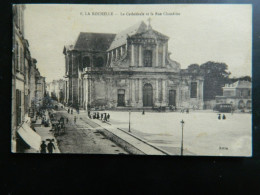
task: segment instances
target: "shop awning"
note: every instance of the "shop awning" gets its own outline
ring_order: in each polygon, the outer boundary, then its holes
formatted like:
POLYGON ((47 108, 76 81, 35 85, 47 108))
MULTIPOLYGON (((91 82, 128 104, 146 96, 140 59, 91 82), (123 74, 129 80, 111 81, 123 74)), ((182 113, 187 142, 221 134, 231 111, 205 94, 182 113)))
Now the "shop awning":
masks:
POLYGON ((28 123, 23 123, 23 125, 19 128, 17 132, 28 145, 38 151, 39 149, 40 151, 41 140, 41 136, 31 129, 28 123))

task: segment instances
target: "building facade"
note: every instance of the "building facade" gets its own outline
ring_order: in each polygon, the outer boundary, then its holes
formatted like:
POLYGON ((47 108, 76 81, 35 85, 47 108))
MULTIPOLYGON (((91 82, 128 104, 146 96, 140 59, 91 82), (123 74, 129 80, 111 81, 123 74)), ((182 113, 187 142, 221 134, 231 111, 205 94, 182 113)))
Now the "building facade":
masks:
POLYGON ((168 45, 169 37, 153 29, 150 24, 146 25, 143 21, 117 34, 91 33, 80 33, 76 42, 74 45, 65 46, 63 52, 65 56, 66 66, 66 76, 68 84, 68 96, 67 101, 69 105, 86 109, 88 105, 92 107, 101 106, 106 106, 107 108, 130 107, 136 108, 163 107, 174 106, 178 108, 183 107, 192 107, 203 108, 203 77, 199 76, 192 76, 182 70, 178 62, 171 60, 168 45))
POLYGON ((216 96, 216 103, 228 103, 232 104, 235 109, 250 109, 251 111, 252 105, 252 92, 251 94, 252 87, 252 83, 248 81, 244 81, 238 80, 238 81, 231 84, 226 84, 223 88, 223 96, 216 96))
POLYGON ((11 152, 22 152, 25 141, 23 140, 22 136, 18 136, 19 132, 24 133, 21 129, 27 127, 28 118, 33 116, 31 111, 34 106, 34 102, 36 95, 36 89, 37 81, 36 74, 37 70, 36 65, 36 60, 32 58, 30 53, 28 40, 25 39, 24 32, 24 15, 25 5, 13 5, 13 44, 12 67, 12 96, 11 135, 11 152))
POLYGON ((57 99, 60 103, 65 103, 66 101, 66 81, 62 79, 58 79, 60 80, 53 80, 53 81, 46 84, 47 88, 46 87, 47 92, 51 98, 52 97, 53 99, 57 99))

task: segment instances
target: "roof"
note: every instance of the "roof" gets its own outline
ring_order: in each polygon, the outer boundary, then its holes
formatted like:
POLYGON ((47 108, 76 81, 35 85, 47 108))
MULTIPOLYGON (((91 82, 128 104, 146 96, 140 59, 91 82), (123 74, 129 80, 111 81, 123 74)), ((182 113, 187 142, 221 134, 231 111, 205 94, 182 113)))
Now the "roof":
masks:
POLYGON ((75 44, 73 49, 78 50, 86 50, 101 51, 105 51, 108 49, 115 37, 115 34, 101 33, 95 33, 85 32, 81 32, 78 37, 75 44))
POLYGON ((130 36, 135 35, 133 34, 141 33, 145 31, 146 31, 147 27, 147 25, 142 21, 138 23, 117 34, 115 38, 110 46, 108 50, 111 50, 116 48, 122 45, 126 44, 127 40, 127 37, 130 36))
POLYGON ((248 81, 245 81, 239 80, 231 84, 227 84, 226 83, 225 88, 251 88, 252 87, 252 83, 248 81))

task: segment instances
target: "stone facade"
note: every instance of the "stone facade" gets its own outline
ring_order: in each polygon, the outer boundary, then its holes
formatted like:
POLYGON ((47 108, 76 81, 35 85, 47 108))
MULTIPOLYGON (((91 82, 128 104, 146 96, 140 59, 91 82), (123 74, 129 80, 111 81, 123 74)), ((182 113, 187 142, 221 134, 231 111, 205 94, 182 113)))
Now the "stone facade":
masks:
POLYGON ((235 109, 251 109, 252 107, 252 92, 251 94, 252 87, 252 83, 248 81, 239 81, 241 80, 238 81, 231 84, 226 84, 223 88, 223 96, 216 96, 216 103, 228 103, 232 104, 235 109))
POLYGON ((68 80, 68 105, 78 106, 86 109, 88 104, 93 107, 98 106, 105 106, 109 108, 127 107, 130 106, 134 108, 167 106, 203 108, 203 77, 199 76, 191 76, 184 69, 182 71, 179 63, 170 59, 170 53, 168 50, 168 43, 170 38, 154 30, 151 26, 141 22, 116 35, 112 34, 90 33, 80 33, 79 37, 74 45, 64 47, 64 52, 66 63, 66 76, 68 80))

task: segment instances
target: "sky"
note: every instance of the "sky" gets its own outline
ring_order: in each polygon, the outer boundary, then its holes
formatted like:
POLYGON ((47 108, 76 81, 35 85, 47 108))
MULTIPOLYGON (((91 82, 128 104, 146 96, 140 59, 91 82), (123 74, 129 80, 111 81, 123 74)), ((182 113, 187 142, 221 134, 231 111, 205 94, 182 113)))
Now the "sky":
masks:
POLYGON ((250 4, 237 5, 226 4, 224 5, 204 5, 202 4, 194 5, 99 5, 45 4, 27 4, 26 6, 24 19, 25 23, 25 38, 29 41, 31 56, 37 60, 37 65, 42 76, 45 76, 48 82, 57 79, 63 78, 65 71, 65 58, 63 54, 64 45, 74 44, 80 32, 118 33, 135 24, 141 21, 148 23, 148 18, 151 18, 151 25, 153 29, 162 33, 170 37, 168 44, 168 49, 171 53, 171 59, 180 63, 182 68, 186 68, 191 64, 201 64, 208 61, 223 62, 227 64, 232 77, 251 75, 252 43, 252 8, 250 4), (93 15, 93 11, 95 13, 105 12, 112 15, 93 15), (131 15, 131 13, 137 13, 142 15, 131 15))

